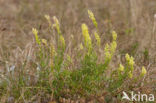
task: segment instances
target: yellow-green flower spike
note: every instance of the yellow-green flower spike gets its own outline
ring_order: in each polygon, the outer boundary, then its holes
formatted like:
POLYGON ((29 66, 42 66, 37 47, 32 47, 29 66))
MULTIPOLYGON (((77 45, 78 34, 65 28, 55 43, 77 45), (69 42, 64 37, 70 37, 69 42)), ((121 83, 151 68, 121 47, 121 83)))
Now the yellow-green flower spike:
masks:
POLYGON ((36 28, 32 28, 32 31, 34 35, 38 35, 38 30, 36 28))
POLYGON ((123 72, 124 70, 124 66, 121 64, 120 63, 118 70, 118 71, 123 72))
POLYGON ((105 52, 105 59, 109 61, 110 59, 111 61, 111 56, 110 52, 105 52))
POLYGON ((109 48, 108 42, 105 46, 104 50, 105 52, 109 52, 110 49, 109 48))
POLYGON ((46 17, 44 18, 48 21, 50 28, 51 26, 50 16, 48 15, 43 16, 46 17))
POLYGON ((38 30, 34 28, 32 28, 32 31, 35 36, 36 42, 38 45, 41 45, 41 42, 38 36, 38 30))
POLYGON ((114 30, 112 33, 113 41, 116 41, 117 37, 117 34, 114 30))
POLYGON ((104 50, 105 57, 106 61, 112 60, 111 59, 112 55, 111 55, 110 51, 109 47, 110 48, 108 44, 106 44, 104 50))
POLYGON ((129 63, 130 57, 128 53, 125 55, 126 61, 128 61, 129 63))
POLYGON ((63 36, 61 34, 59 39, 62 47, 65 48, 65 41, 63 36))
POLYGON ((129 65, 133 66, 134 64, 134 58, 132 56, 129 61, 129 65))
POLYGON ((117 45, 116 41, 113 41, 111 44, 110 50, 112 55, 113 55, 117 47, 117 45))
POLYGON ((47 40, 46 39, 42 39, 42 43, 47 46, 47 40))
POLYGON ((97 22, 93 13, 91 10, 88 10, 88 13, 89 17, 92 21, 95 27, 97 28, 98 26, 97 22))
POLYGON ((141 76, 144 76, 147 72, 144 66, 142 67, 141 76))
POLYGON ((134 69, 134 62, 135 64, 134 59, 132 56, 130 58, 129 54, 126 54, 125 57, 128 65, 132 72, 134 69))
POLYGON ((94 32, 94 35, 97 42, 97 45, 100 46, 101 42, 101 38, 99 36, 97 32, 94 32))
POLYGON ((43 16, 48 20, 50 20, 50 16, 48 15, 43 16))
POLYGON ((128 74, 129 78, 132 78, 133 76, 132 71, 129 71, 128 74))
POLYGON ((61 35, 60 25, 58 20, 54 15, 53 19, 55 23, 54 25, 53 23, 53 27, 55 27, 57 31, 58 34, 61 35))
POLYGON ((82 42, 79 46, 80 50, 83 50, 83 45, 82 42))
POLYGON ((82 32, 84 39, 84 43, 87 48, 90 49, 92 48, 92 43, 91 38, 89 34, 88 28, 86 24, 82 24, 82 32))
POLYGON ((55 55, 56 53, 54 45, 51 43, 50 46, 50 51, 51 57, 55 55))

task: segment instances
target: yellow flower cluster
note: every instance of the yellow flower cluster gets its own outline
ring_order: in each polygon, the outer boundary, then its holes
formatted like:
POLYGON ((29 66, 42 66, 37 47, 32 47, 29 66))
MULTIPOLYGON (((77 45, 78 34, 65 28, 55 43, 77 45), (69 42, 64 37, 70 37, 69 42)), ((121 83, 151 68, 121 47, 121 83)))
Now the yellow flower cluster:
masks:
POLYGON ((50 16, 48 15, 43 16, 45 17, 49 24, 49 26, 50 28, 52 24, 51 23, 50 16))
POLYGON ((125 58, 127 62, 128 67, 129 71, 128 69, 129 73, 129 77, 132 78, 133 76, 134 65, 135 61, 134 63, 134 58, 127 53, 125 56, 125 58))
POLYGON ((116 38, 117 40, 117 34, 114 32, 112 32, 113 41, 112 42, 110 45, 106 44, 104 49, 105 53, 106 61, 111 60, 111 59, 114 54, 117 47, 116 38))
POLYGON ((32 28, 32 31, 35 36, 36 42, 38 45, 41 45, 41 42, 38 36, 38 30, 34 28, 32 28))
POLYGON ((135 64, 134 59, 132 56, 130 58, 129 54, 126 54, 125 57, 128 64, 132 72, 134 69, 134 62, 135 64))
POLYGON ((94 31, 94 35, 97 42, 97 44, 100 48, 101 43, 101 39, 96 31, 95 33, 94 31))
POLYGON ((79 49, 82 50, 83 50, 83 46, 82 42, 79 46, 79 49))
POLYGON ((129 71, 128 74, 129 78, 132 78, 133 76, 132 71, 129 71))
POLYGON ((88 28, 86 24, 82 24, 82 32, 84 39, 84 43, 86 47, 86 48, 91 49, 92 47, 92 43, 91 38, 89 34, 88 28))
POLYGON ((120 63, 118 70, 119 72, 123 72, 124 70, 124 66, 121 64, 120 63))
POLYGON ((42 39, 42 43, 47 46, 48 44, 46 39, 42 39))
POLYGON ((59 40, 61 44, 62 48, 65 48, 65 41, 63 36, 61 35, 60 34, 59 40))
POLYGON ((117 34, 114 30, 112 33, 113 41, 116 41, 117 37, 117 34))
MULTIPOLYGON (((65 48, 65 41, 60 29, 60 24, 57 18, 54 16, 53 18, 54 22, 53 26, 56 30, 59 35, 59 41, 61 45, 62 48, 65 48)), ((49 19, 49 17, 47 17, 45 18, 49 19)))
POLYGON ((129 63, 130 57, 128 53, 125 55, 126 61, 128 61, 129 63))
MULTIPOLYGON (((129 54, 126 54, 125 56, 129 69, 129 73, 128 74, 131 79, 133 75, 134 65, 135 61, 134 63, 134 58, 131 56, 130 58, 129 54)), ((147 72, 144 66, 143 65, 141 73, 141 77, 143 77, 147 72)))
POLYGON ((111 59, 111 57, 110 48, 108 44, 106 44, 104 50, 106 61, 112 60, 111 59))
POLYGON ((147 72, 144 66, 142 68, 141 76, 144 76, 147 72))
POLYGON ((92 11, 90 10, 88 10, 88 13, 89 17, 92 21, 95 27, 98 28, 98 24, 97 23, 94 15, 92 11))
POLYGON ((43 16, 49 21, 50 20, 50 16, 48 15, 43 16))
POLYGON ((61 35, 60 24, 57 18, 54 16, 53 19, 55 23, 54 25, 53 23, 53 27, 55 27, 57 31, 58 34, 61 35))
POLYGON ((114 41, 111 43, 110 52, 111 50, 111 55, 113 55, 114 54, 117 47, 117 45, 116 41, 114 41))
POLYGON ((112 41, 110 49, 111 51, 111 55, 113 55, 117 47, 116 38, 117 40, 117 33, 114 31, 113 30, 112 35, 113 41, 112 41))

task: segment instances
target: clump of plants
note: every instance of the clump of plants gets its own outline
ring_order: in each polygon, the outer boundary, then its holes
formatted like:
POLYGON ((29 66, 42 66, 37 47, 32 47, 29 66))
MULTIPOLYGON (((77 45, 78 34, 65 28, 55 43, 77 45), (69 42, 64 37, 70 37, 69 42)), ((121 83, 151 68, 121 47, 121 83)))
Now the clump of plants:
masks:
MULTIPOLYGON (((53 24, 49 15, 45 15, 46 20, 47 20, 49 25, 49 29, 57 32, 57 35, 53 36, 53 41, 49 41, 45 39, 41 39, 38 35, 39 31, 33 27, 32 31, 35 37, 37 47, 36 56, 36 62, 38 62, 36 73, 36 82, 32 85, 28 83, 29 79, 24 78, 29 78, 29 74, 20 75, 19 80, 15 82, 20 85, 17 86, 13 85, 16 87, 11 90, 19 89, 20 90, 24 90, 23 95, 25 98, 29 98, 33 95, 37 94, 39 92, 43 92, 39 95, 41 96, 44 94, 48 94, 50 99, 51 98, 58 100, 60 97, 69 98, 87 97, 93 95, 99 94, 105 91, 111 94, 117 93, 120 89, 124 88, 125 81, 131 81, 131 83, 135 83, 141 79, 146 73, 145 67, 142 67, 141 75, 133 75, 135 70, 134 63, 135 65, 134 58, 128 54, 125 55, 125 64, 118 64, 119 66, 113 69, 110 66, 114 55, 115 55, 117 47, 117 33, 113 30, 111 31, 112 37, 112 42, 108 43, 103 46, 101 42, 102 40, 100 36, 100 33, 98 29, 98 24, 93 13, 89 9, 88 12, 89 16, 95 28, 92 37, 94 36, 95 39, 91 38, 91 34, 87 25, 84 22, 81 26, 83 39, 83 43, 77 44, 77 53, 75 53, 79 55, 73 58, 66 52, 67 46, 66 42, 61 31, 59 20, 54 16, 53 19, 53 24), (73 64, 74 59, 79 59, 79 63, 78 66, 73 64), (99 60, 100 56, 99 55, 99 49, 104 56, 100 62, 99 60), (108 71, 112 71, 109 74, 108 71)), ((12 94, 13 97, 22 99, 20 92, 16 92, 16 94, 12 94)), ((0 91, 7 91, 5 87, 0 85, 0 91)), ((131 88, 131 84, 127 85, 127 89, 131 88)))
MULTIPOLYGON (((89 17, 92 21, 96 29, 94 33, 94 36, 96 40, 96 43, 92 41, 92 39, 89 32, 88 27, 86 24, 82 24, 81 27, 82 29, 83 43, 80 43, 81 50, 82 50, 84 54, 82 58, 73 58, 76 59, 81 59, 80 65, 78 69, 76 66, 71 70, 66 69, 69 63, 73 62, 72 61, 69 55, 65 54, 66 44, 62 33, 60 28, 60 24, 57 18, 53 17, 54 24, 52 24, 49 16, 47 14, 45 17, 49 23, 49 27, 57 31, 58 34, 56 42, 57 42, 55 46, 52 43, 48 44, 46 40, 40 40, 37 34, 36 29, 33 29, 33 33, 35 34, 36 42, 38 44, 40 52, 40 60, 44 57, 42 57, 43 52, 42 54, 43 49, 47 48, 47 45, 49 45, 49 49, 46 55, 49 57, 50 65, 48 70, 49 76, 49 78, 52 78, 50 82, 51 87, 52 91, 56 97, 63 96, 67 94, 71 96, 74 94, 80 95, 82 96, 86 96, 93 93, 93 94, 100 90, 105 82, 110 85, 105 89, 107 89, 111 92, 117 89, 123 84, 125 80, 134 78, 133 77, 134 67, 134 58, 128 54, 125 55, 126 63, 125 65, 121 64, 120 63, 117 69, 113 70, 111 75, 107 77, 107 72, 106 74, 107 69, 110 69, 109 66, 117 47, 117 33, 114 31, 112 31, 112 42, 108 44, 105 44, 103 52, 105 56, 104 57, 104 61, 99 63, 98 62, 98 55, 96 51, 95 47, 97 47, 101 48, 101 39, 99 35, 98 24, 95 18, 93 13, 89 10, 88 11, 89 17), (67 55, 67 58, 65 58, 65 55, 67 55), (42 46, 40 45, 43 44, 42 46)), ((146 73, 146 70, 143 66, 141 74, 142 78, 146 73)), ((45 64, 42 61, 41 62, 41 64, 45 64)))

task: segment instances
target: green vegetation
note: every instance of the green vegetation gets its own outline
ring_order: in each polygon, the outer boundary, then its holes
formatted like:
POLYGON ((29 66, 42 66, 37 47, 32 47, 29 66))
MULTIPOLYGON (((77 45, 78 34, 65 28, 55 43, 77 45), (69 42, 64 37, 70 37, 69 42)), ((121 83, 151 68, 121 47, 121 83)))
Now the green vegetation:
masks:
MULTIPOLYGON (((111 42, 105 44, 105 46, 101 45, 102 39, 101 40, 98 24, 93 13, 89 9, 88 13, 90 18, 92 22, 95 27, 94 35, 90 32, 88 27, 85 23, 81 25, 83 40, 84 41, 76 45, 77 49, 75 52, 77 55, 73 57, 65 51, 69 48, 63 36, 63 32, 61 30, 59 21, 54 15, 52 23, 50 16, 46 15, 44 16, 48 22, 49 27, 50 31, 57 32, 57 35, 53 36, 53 41, 46 40, 39 37, 39 31, 33 27, 32 31, 36 41, 34 48, 38 49, 34 52, 36 59, 36 64, 34 63, 32 67, 32 71, 28 71, 24 69, 27 65, 27 61, 24 62, 19 70, 20 71, 16 71, 14 66, 8 68, 7 74, 1 74, 0 76, 1 80, 0 85, 0 99, 4 99, 6 97, 14 97, 15 101, 21 103, 26 100, 30 102, 34 101, 37 99, 32 97, 37 95, 43 99, 59 101, 60 98, 64 98, 68 99, 69 98, 73 100, 82 97, 89 98, 90 96, 94 96, 102 94, 103 92, 107 92, 110 96, 119 96, 117 92, 124 90, 130 90, 134 88, 134 84, 139 83, 136 85, 141 85, 141 81, 146 74, 147 70, 143 67, 139 70, 139 74, 133 73, 136 71, 134 66, 135 62, 133 57, 128 54, 125 54, 125 60, 126 60, 124 64, 120 63, 116 64, 119 66, 111 68, 113 62, 113 58, 116 53, 117 43, 117 34, 115 31, 111 31, 112 37, 111 42), (103 60, 99 60, 99 56, 103 56, 103 60), (35 75, 31 75, 31 72, 35 72, 35 75), (14 72, 18 72, 16 73, 16 77, 14 72), (79 61, 75 64, 77 60, 79 61), (129 82, 127 85, 127 81, 129 82)), ((147 59, 148 52, 147 50, 143 53, 147 59)), ((110 102, 106 97, 104 101, 110 102)), ((121 97, 118 97, 119 101, 121 101, 121 97)), ((136 45, 134 49, 138 46, 136 45)))

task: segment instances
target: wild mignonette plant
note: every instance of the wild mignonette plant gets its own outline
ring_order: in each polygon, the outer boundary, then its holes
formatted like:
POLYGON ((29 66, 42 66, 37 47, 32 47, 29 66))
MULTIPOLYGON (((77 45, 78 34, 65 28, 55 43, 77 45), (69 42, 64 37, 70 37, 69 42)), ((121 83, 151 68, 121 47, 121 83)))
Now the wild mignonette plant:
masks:
MULTIPOLYGON (((111 68, 113 56, 115 55, 117 47, 117 34, 113 29, 111 32, 112 36, 112 40, 110 43, 106 43, 103 47, 102 44, 98 24, 92 11, 88 10, 88 14, 96 30, 93 32, 96 42, 92 39, 92 34, 89 30, 87 24, 83 23, 81 26, 83 41, 78 44, 76 48, 80 48, 76 51, 78 55, 81 50, 81 57, 76 56, 73 58, 68 54, 67 49, 68 44, 67 44, 60 26, 59 20, 55 16, 51 19, 53 19, 53 24, 49 15, 45 15, 45 19, 46 19, 49 25, 49 29, 56 33, 53 37, 54 41, 50 41, 43 39, 38 36, 39 31, 33 27, 32 32, 35 38, 37 48, 36 55, 37 65, 36 72, 37 70, 36 77, 36 82, 32 85, 28 83, 30 79, 30 75, 26 74, 27 73, 21 72, 25 75, 20 74, 20 77, 16 81, 19 86, 13 85, 14 92, 15 91, 20 88, 24 88, 25 92, 22 96, 29 98, 34 94, 41 92, 45 94, 51 94, 52 98, 59 99, 59 97, 73 98, 81 96, 86 96, 85 97, 96 94, 100 92, 106 91, 110 93, 114 93, 116 91, 124 85, 125 81, 129 80, 134 81, 138 80, 137 78, 143 78, 147 72, 143 65, 140 75, 136 77, 133 75, 135 71, 135 65, 134 58, 128 54, 125 55, 125 63, 118 64, 119 66, 113 69, 111 68), (104 56, 102 58, 103 61, 98 61, 100 57, 97 52, 97 47, 101 49, 104 56), (73 62, 73 61, 79 59, 79 62, 78 66, 73 64, 69 70, 69 67, 73 62), (107 71, 112 71, 109 75, 107 71), (27 77, 29 79, 23 79, 27 77)), ((4 90, 7 94, 6 88, 3 87, 9 83, 3 82, 4 86, 0 84, 0 91, 4 90)), ((20 95, 20 91, 13 95, 17 98, 22 98, 20 95)), ((9 81, 10 77, 6 75, 5 79, 9 81)), ((5 78, 3 77, 0 76, 0 78, 5 78)))
MULTIPOLYGON (((60 24, 58 20, 55 16, 53 18, 54 24, 51 23, 50 18, 47 14, 45 17, 47 19, 50 28, 56 30, 57 34, 58 34, 56 40, 57 41, 56 45, 57 49, 55 49, 54 45, 51 43, 47 44, 46 40, 41 41, 43 43, 50 46, 49 49, 50 52, 48 52, 50 64, 49 67, 50 68, 49 73, 49 78, 51 78, 49 83, 51 83, 51 92, 53 92, 55 97, 64 96, 67 94, 71 96, 74 94, 77 94, 82 96, 86 96, 90 94, 94 94, 103 87, 101 87, 104 82, 106 82, 110 86, 106 89, 111 92, 116 90, 117 89, 123 84, 126 79, 133 79, 134 63, 134 58, 128 54, 125 55, 126 62, 125 67, 123 64, 119 64, 119 67, 113 71, 112 72, 111 76, 106 79, 107 78, 103 77, 107 75, 106 70, 109 69, 109 65, 115 53, 117 46, 117 33, 114 31, 112 31, 112 42, 109 44, 105 44, 103 54, 104 52, 104 61, 97 64, 98 60, 98 56, 95 49, 94 44, 93 46, 94 43, 91 38, 88 27, 84 22, 81 26, 83 39, 83 43, 79 43, 80 50, 81 50, 85 49, 84 54, 84 55, 81 59, 80 66, 78 67, 80 68, 74 67, 78 69, 70 70, 66 69, 65 55, 66 43, 60 28, 60 24)), ((88 10, 88 14, 96 29, 94 33, 95 38, 96 40, 96 44, 95 46, 101 47, 101 39, 99 35, 98 24, 92 11, 88 10)), ((36 29, 33 29, 33 33, 35 34, 36 42, 39 46, 39 49, 41 44, 38 38, 37 34, 36 29)), ((146 70, 143 66, 142 73, 139 75, 142 77, 146 74, 146 70)), ((71 61, 69 56, 68 54, 68 61, 71 61)), ((78 58, 73 58, 76 59, 78 58)))

